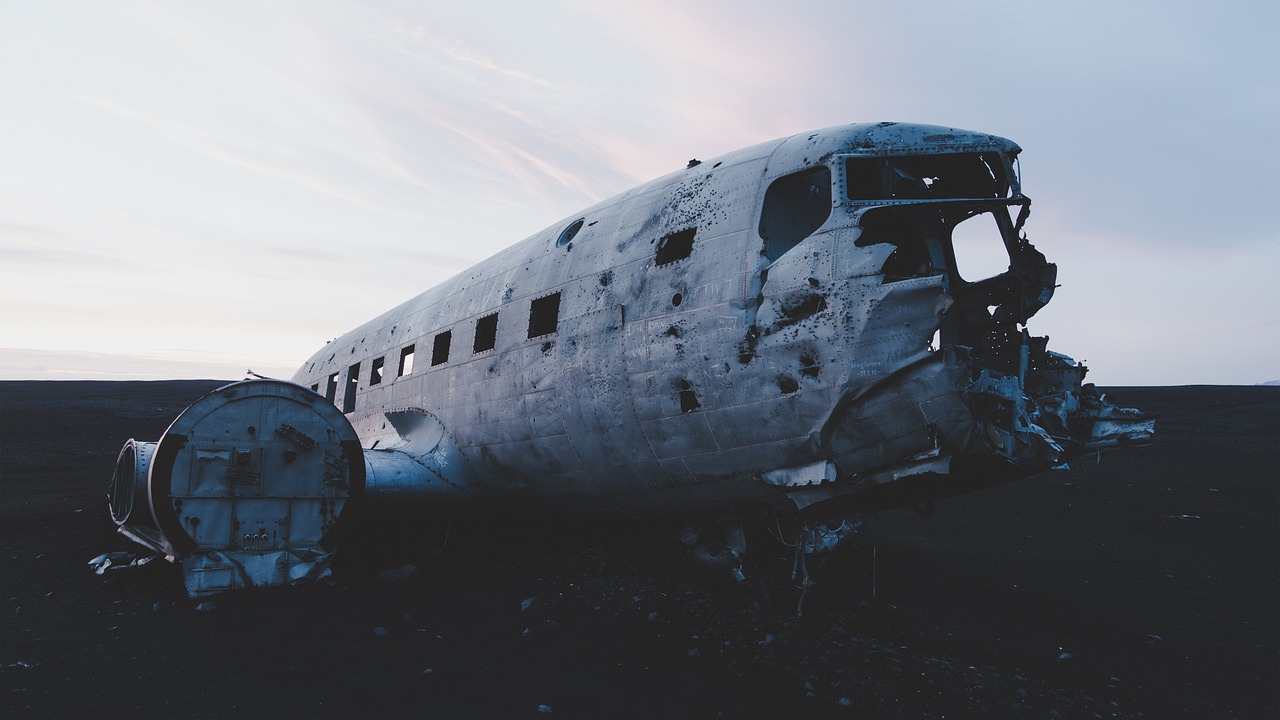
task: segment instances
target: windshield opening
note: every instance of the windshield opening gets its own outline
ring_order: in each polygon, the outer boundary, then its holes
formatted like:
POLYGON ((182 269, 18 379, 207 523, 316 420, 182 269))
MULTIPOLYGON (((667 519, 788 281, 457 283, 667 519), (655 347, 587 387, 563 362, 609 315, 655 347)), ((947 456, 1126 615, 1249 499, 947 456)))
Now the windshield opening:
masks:
POLYGON ((846 157, 847 196, 852 201, 879 200, 993 199, 1010 197, 1010 184, 1008 174, 998 152, 985 152, 883 157, 846 157))
MULTIPOLYGON (((951 243, 953 248, 957 273, 961 279, 972 282, 997 276, 1008 271, 1010 266, 1010 257, 1003 240, 1000 226, 992 211, 972 215, 955 225, 951 231, 951 243)), ((1003 207, 993 212, 1007 212, 1003 207)))

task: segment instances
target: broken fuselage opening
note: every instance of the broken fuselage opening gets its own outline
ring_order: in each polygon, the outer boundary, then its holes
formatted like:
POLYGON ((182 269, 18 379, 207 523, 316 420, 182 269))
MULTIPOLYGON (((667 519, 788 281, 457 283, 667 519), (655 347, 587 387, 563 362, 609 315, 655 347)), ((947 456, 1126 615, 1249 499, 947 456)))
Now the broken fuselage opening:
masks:
POLYGON ((868 319, 861 322, 860 333, 873 334, 876 351, 898 363, 880 363, 868 378, 854 371, 816 440, 821 461, 835 467, 818 475, 835 481, 797 481, 789 495, 806 514, 819 518, 837 512, 916 504, 994 484, 1059 465, 1089 448, 1148 443, 1154 426, 1150 417, 1113 407, 1082 381, 1087 369, 1066 356, 1047 350, 1047 337, 1031 337, 1026 322, 1053 297, 1057 270, 1022 233, 1031 203, 1022 193, 1013 162, 1017 148, 1002 152, 939 153, 927 156, 845 157, 843 212, 852 219, 853 246, 879 252, 883 259, 874 278, 856 274, 847 280, 846 296, 875 294, 868 319), (1121 425, 1102 421, 1113 415, 1127 418, 1121 425))

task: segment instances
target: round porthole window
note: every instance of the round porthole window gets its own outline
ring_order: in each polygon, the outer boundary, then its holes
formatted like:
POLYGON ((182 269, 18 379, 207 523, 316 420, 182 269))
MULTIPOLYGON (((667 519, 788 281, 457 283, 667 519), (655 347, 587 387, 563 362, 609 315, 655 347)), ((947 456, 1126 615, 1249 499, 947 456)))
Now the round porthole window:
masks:
POLYGON ((569 225, 561 232, 556 242, 557 247, 562 247, 568 244, 573 240, 584 225, 585 218, 580 218, 569 225))

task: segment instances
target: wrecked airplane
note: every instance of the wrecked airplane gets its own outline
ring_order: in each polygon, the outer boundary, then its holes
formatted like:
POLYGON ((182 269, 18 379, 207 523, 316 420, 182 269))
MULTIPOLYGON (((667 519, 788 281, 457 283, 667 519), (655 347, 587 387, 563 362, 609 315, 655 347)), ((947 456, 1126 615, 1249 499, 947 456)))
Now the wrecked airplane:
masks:
POLYGON ((859 513, 931 501, 1036 473, 1098 449, 1150 442, 1155 422, 1136 410, 1116 407, 1083 379, 1087 369, 1028 332, 1026 322, 1054 296, 1056 269, 1022 231, 1031 207, 1019 184, 1017 144, 991 135, 923 124, 881 123, 836 127, 764 143, 681 169, 579 212, 326 344, 287 381, 257 379, 231 384, 196 401, 154 442, 126 442, 108 495, 111 514, 122 533, 182 566, 190 594, 281 584, 321 574, 346 529, 388 507, 523 503, 539 510, 628 513, 768 510, 794 520, 805 552, 828 551, 857 526, 859 513))

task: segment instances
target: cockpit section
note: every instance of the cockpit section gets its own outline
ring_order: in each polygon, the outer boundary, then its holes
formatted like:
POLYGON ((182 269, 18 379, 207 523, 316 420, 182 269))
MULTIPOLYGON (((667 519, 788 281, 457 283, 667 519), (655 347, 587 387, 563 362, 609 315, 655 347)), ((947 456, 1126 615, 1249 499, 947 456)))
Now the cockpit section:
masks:
MULTIPOLYGON (((882 247, 879 282, 889 293, 893 287, 916 288, 922 278, 936 278, 937 295, 894 295, 928 303, 937 322, 932 361, 888 375, 879 382, 896 393, 936 371, 967 410, 944 423, 926 422, 936 433, 937 452, 970 459, 952 467, 957 471, 975 458, 1000 459, 1012 466, 1051 467, 1086 449, 1121 444, 1140 444, 1150 439, 1151 419, 1110 405, 1083 379, 1087 369, 1072 359, 1048 349, 1048 338, 1031 336, 1027 321, 1052 299, 1058 270, 1028 239, 1023 229, 1030 213, 1031 200, 1022 194, 1013 151, 949 152, 891 156, 839 156, 834 163, 837 200, 856 228, 854 247, 882 247)), ((863 476, 851 453, 836 462, 863 476)), ((855 425, 866 408, 852 411, 840 421, 855 425)), ((981 476, 992 469, 983 459, 981 476)), ((833 438, 847 432, 833 428, 833 438)))

